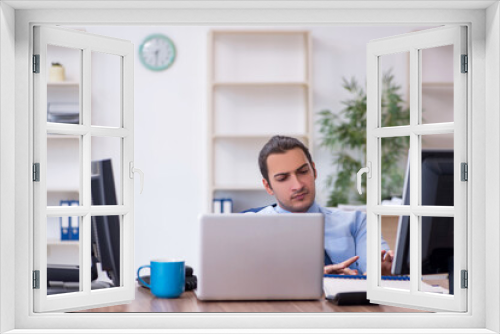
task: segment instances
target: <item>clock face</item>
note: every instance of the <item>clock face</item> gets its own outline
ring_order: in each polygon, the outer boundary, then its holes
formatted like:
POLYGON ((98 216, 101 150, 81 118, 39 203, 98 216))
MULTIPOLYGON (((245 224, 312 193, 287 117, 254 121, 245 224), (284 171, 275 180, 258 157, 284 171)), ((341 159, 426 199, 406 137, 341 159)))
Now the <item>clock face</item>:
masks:
POLYGON ((175 58, 176 52, 175 47, 171 40, 167 37, 163 35, 159 34, 155 34, 147 37, 141 45, 139 49, 139 57, 144 66, 151 70, 158 71, 164 70, 168 68, 173 62, 175 58))

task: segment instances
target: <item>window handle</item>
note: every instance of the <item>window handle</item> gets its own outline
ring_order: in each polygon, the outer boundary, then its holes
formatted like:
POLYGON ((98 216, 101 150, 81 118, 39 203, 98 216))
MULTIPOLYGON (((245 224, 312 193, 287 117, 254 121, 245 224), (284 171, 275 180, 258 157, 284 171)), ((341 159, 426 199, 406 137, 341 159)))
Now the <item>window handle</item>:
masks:
POLYGON ((361 177, 363 173, 367 173, 367 177, 370 178, 371 178, 371 162, 368 162, 367 165, 369 166, 360 169, 357 173, 357 188, 358 192, 361 196, 362 193, 361 182, 361 177))
POLYGON ((136 168, 134 168, 134 162, 130 162, 129 165, 129 177, 132 179, 134 179, 134 173, 139 173, 140 177, 140 181, 141 187, 140 194, 142 194, 144 185, 144 174, 140 169, 136 168))

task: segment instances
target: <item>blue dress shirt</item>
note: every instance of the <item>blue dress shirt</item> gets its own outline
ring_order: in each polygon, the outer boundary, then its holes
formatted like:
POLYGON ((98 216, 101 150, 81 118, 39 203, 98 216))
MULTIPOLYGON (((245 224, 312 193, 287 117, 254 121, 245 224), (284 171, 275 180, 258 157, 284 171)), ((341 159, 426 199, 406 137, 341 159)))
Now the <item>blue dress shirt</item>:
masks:
MULTIPOLYGON (((324 239, 325 251, 328 255, 334 264, 342 262, 354 256, 359 256, 358 261, 350 265, 350 269, 357 269, 360 275, 366 272, 367 243, 366 240, 366 214, 359 211, 355 211, 349 212, 338 209, 329 209, 319 206, 315 201, 306 213, 322 213, 325 217, 325 232, 324 239)), ((259 211, 258 214, 291 213, 278 206, 268 206, 259 211)), ((381 250, 390 250, 387 243, 382 237, 381 244, 381 250)))

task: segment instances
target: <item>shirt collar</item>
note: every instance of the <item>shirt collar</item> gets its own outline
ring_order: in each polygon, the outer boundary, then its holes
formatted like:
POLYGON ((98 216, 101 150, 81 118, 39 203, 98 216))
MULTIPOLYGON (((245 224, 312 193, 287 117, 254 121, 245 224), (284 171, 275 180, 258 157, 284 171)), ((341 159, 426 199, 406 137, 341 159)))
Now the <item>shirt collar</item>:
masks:
MULTIPOLYGON (((320 208, 318 204, 314 201, 310 208, 308 209, 306 213, 320 213, 320 208)), ((280 207, 279 204, 274 208, 277 213, 292 213, 280 207)))

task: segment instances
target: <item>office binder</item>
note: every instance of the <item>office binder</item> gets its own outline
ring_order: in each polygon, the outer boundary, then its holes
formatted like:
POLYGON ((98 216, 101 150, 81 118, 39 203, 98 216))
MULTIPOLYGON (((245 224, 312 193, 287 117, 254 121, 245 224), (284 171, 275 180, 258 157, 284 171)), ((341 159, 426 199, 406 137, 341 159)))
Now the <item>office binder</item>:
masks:
POLYGON ((213 213, 225 213, 223 214, 232 213, 233 211, 233 202, 231 198, 216 198, 214 199, 213 200, 213 213))
MULTIPOLYGON (((71 216, 69 221, 70 225, 69 234, 69 239, 72 240, 79 240, 79 217, 77 216, 71 216)), ((79 206, 79 201, 68 201, 70 202, 70 206, 79 206)))
POLYGON ((232 199, 228 198, 224 198, 223 200, 222 198, 222 213, 226 214, 228 213, 232 213, 233 209, 233 203, 232 199))
MULTIPOLYGON (((60 239, 63 241, 70 240, 70 217, 66 216, 62 217, 60 217, 60 225, 61 235, 60 239)), ((61 206, 69 206, 70 202, 69 201, 61 200, 60 203, 61 206)))
POLYGON ((213 201, 213 213, 219 214, 222 213, 223 208, 222 205, 222 199, 215 198, 213 201))

